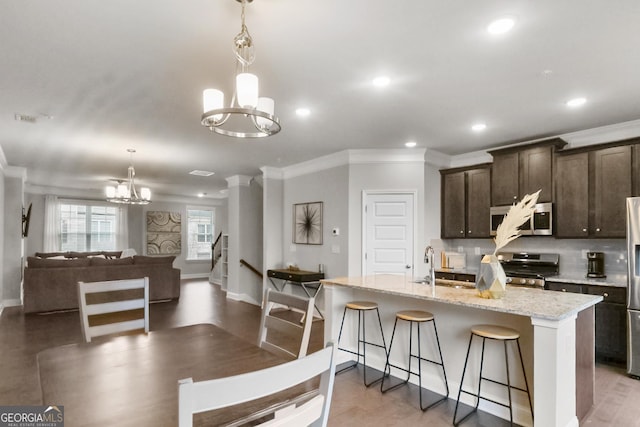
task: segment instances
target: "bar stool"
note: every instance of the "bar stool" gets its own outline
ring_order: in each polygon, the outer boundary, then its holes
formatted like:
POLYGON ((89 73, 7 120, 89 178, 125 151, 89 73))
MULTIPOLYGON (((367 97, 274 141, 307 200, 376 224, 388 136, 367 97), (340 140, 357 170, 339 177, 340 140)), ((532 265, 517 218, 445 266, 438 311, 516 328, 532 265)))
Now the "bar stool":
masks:
POLYGON ((338 340, 338 349, 357 355, 356 362, 337 371, 337 374, 356 367, 359 363, 362 355, 364 370, 364 385, 368 387, 382 379, 382 377, 367 383, 366 364, 366 346, 370 345, 384 349, 386 355, 386 344, 377 303, 366 301, 353 301, 346 304, 343 314, 338 340), (344 321, 348 310, 353 310, 358 312, 358 347, 356 351, 340 347, 340 340, 342 333, 344 321), (382 344, 374 343, 366 340, 366 334, 364 313, 375 310, 377 314, 382 340, 382 344), (359 346, 362 344, 362 352, 359 346))
POLYGON ((500 405, 509 409, 511 423, 513 426, 513 419, 511 389, 515 389, 527 393, 531 413, 533 419, 533 410, 519 342, 520 333, 511 328, 495 325, 474 325, 471 329, 471 333, 461 381, 456 405, 454 413, 453 424, 457 426, 472 414, 477 411, 480 399, 482 399, 500 405), (499 341, 503 341, 505 358, 507 378, 507 384, 500 382, 482 376, 485 342, 487 339, 499 341), (463 384, 472 342, 475 335, 482 339, 482 347, 479 376, 477 393, 473 393, 468 391, 463 390, 463 384), (525 389, 511 385, 507 349, 507 343, 511 341, 516 342, 525 384, 525 389), (487 381, 507 387, 509 400, 509 405, 490 399, 480 396, 482 379, 487 381), (477 397, 475 408, 461 419, 456 421, 457 412, 461 394, 462 393, 477 397))
POLYGON ((412 374, 418 376, 420 409, 424 411, 448 399, 449 393, 448 384, 435 321, 433 314, 425 311, 411 310, 397 312, 385 366, 385 369, 381 385, 381 392, 386 394, 386 392, 407 384, 412 374), (422 361, 429 362, 442 367, 444 382, 446 389, 446 395, 425 407, 422 401, 422 384, 421 379, 422 375, 421 364, 422 361), (401 367, 390 363, 389 359, 397 325, 398 320, 409 321, 409 359, 407 368, 401 367), (440 359, 440 362, 432 360, 422 357, 421 353, 420 336, 420 323, 432 322, 440 359), (392 366, 407 373, 407 378, 402 382, 384 389, 384 377, 390 375, 392 366), (412 347, 413 325, 415 323, 417 327, 417 354, 412 353, 412 347), (412 358, 417 359, 418 367, 417 372, 411 370, 411 364, 412 358))

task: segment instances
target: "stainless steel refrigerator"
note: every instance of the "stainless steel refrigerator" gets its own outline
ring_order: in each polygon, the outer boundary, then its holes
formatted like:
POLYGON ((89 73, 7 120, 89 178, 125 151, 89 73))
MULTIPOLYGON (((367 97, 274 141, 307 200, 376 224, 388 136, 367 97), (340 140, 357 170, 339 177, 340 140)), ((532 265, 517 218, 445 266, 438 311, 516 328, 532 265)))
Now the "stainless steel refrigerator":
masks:
POLYGON ((628 258, 628 278, 627 301, 627 331, 628 335, 627 346, 627 371, 630 376, 640 377, 640 197, 627 198, 627 236, 628 258))

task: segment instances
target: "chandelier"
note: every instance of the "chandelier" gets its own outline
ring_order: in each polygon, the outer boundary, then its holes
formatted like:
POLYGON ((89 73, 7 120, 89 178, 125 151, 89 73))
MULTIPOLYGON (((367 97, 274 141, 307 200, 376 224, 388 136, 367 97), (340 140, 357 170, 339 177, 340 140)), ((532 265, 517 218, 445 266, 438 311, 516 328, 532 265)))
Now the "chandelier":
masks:
POLYGON ((130 164, 128 168, 128 176, 126 182, 122 180, 117 180, 119 186, 106 186, 106 200, 115 203, 141 205, 145 205, 150 203, 151 193, 149 188, 145 187, 140 188, 140 195, 139 197, 134 184, 135 171, 133 165, 133 154, 137 151, 134 149, 126 149, 130 154, 130 164))
POLYGON ((245 24, 245 3, 249 3, 253 0, 235 0, 241 3, 241 31, 234 39, 234 51, 236 59, 236 85, 229 108, 224 106, 224 93, 217 89, 206 89, 203 93, 203 107, 204 113, 201 118, 201 124, 214 132, 231 137, 246 138, 264 137, 274 135, 281 130, 279 120, 274 114, 274 108, 275 104, 273 98, 258 97, 258 77, 254 74, 248 72, 248 67, 254 62, 255 54, 253 41, 245 24))

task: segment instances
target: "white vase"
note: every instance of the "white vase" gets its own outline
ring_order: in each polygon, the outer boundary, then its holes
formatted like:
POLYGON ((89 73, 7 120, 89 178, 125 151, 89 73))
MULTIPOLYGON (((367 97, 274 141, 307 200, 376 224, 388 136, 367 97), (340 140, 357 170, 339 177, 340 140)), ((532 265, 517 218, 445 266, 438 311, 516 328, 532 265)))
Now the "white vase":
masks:
POLYGON ((505 295, 506 285, 506 275, 501 264, 495 255, 485 255, 481 261, 479 273, 476 280, 476 287, 481 297, 485 298, 500 299, 505 295))

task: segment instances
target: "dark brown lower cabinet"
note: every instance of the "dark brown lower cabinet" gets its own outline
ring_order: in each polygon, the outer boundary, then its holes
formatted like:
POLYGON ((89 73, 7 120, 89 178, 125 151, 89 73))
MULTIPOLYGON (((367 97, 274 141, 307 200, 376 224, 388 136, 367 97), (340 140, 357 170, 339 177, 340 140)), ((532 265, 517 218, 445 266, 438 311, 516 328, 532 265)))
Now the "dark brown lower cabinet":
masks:
POLYGON ((595 286, 587 286, 587 293, 595 295, 602 295, 604 300, 596 305, 595 316, 595 346, 596 358, 600 361, 605 362, 611 362, 615 364, 626 364, 627 346, 626 301, 626 288, 607 287, 595 286))
POLYGON ((595 352, 596 358, 599 362, 617 364, 626 364, 627 343, 626 308, 626 288, 575 284, 571 283, 547 282, 546 286, 549 290, 579 293, 584 293, 603 296, 603 301, 595 305, 595 352))

